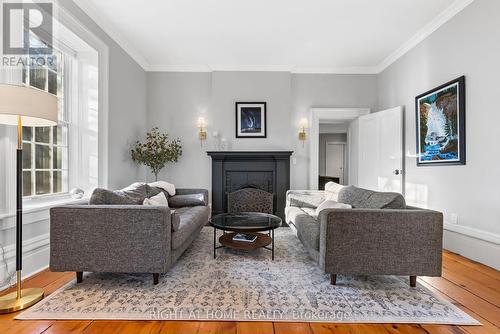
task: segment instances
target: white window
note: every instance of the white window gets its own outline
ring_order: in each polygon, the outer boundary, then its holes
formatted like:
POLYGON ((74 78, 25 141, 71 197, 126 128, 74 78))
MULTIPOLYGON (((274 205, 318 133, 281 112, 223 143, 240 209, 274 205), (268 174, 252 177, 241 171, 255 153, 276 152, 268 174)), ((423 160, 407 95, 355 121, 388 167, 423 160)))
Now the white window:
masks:
POLYGON ((29 86, 45 91, 58 97, 58 106, 59 110, 58 125, 53 127, 23 127, 23 197, 29 197, 68 192, 68 153, 69 123, 65 89, 66 67, 66 58, 62 52, 54 51, 53 55, 45 58, 45 64, 33 66, 26 65, 23 69, 23 83, 29 86))
MULTIPOLYGON (((56 95, 58 99, 58 125, 54 127, 23 127, 22 143, 23 147, 23 196, 25 209, 43 207, 51 203, 69 199, 69 190, 79 188, 85 191, 87 197, 97 185, 100 177, 105 182, 106 164, 99 161, 99 149, 103 150, 107 149, 105 141, 100 142, 99 137, 100 108, 99 95, 100 61, 107 68, 108 51, 103 43, 62 11, 59 17, 77 31, 74 32, 57 20, 54 20, 54 32, 52 60, 35 66, 29 63, 24 66, 4 68, 0 66, 0 82, 18 85, 23 84, 56 95), (86 37, 92 45, 81 38, 86 37)), ((0 215, 10 215, 15 205, 14 191, 16 184, 15 180, 16 162, 12 154, 15 149, 17 135, 15 127, 0 125, 0 156, 8 157, 0 165, 0 184, 5 185, 4 191, 0 193, 0 215)), ((45 55, 28 55, 36 59, 45 55)), ((107 90, 103 89, 105 97, 107 90)))

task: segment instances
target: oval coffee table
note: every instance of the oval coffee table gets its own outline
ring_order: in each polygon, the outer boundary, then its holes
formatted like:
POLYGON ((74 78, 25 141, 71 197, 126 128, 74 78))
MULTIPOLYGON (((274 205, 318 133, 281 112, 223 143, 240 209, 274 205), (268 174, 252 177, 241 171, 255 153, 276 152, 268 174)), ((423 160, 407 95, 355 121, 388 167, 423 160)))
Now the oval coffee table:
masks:
POLYGON ((235 249, 248 250, 260 248, 269 249, 272 253, 272 260, 274 260, 274 230, 282 225, 282 219, 271 214, 252 212, 245 212, 243 213, 224 213, 213 216, 210 220, 210 225, 214 227, 214 258, 216 258, 216 249, 226 247, 235 249), (239 233, 249 235, 253 235, 257 237, 256 241, 249 242, 233 240, 233 237, 239 233), (219 239, 221 246, 216 246, 217 230, 221 230, 225 232, 219 239), (267 231, 268 234, 260 233, 267 231), (267 247, 271 244, 271 248, 267 247))

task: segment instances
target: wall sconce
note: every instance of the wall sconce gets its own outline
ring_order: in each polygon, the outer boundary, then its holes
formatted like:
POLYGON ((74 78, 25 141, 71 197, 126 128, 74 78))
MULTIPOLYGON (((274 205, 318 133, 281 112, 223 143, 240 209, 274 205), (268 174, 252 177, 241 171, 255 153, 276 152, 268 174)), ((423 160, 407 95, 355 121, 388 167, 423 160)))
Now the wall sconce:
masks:
POLYGON ((306 139, 306 133, 305 129, 307 128, 308 123, 306 118, 302 118, 300 122, 300 127, 299 134, 298 136, 300 141, 302 141, 302 145, 304 148, 304 144, 306 139))
POLYGON ((206 125, 205 121, 203 117, 199 117, 197 122, 197 126, 199 129, 198 137, 199 137, 200 142, 201 146, 203 145, 203 141, 207 139, 206 125))

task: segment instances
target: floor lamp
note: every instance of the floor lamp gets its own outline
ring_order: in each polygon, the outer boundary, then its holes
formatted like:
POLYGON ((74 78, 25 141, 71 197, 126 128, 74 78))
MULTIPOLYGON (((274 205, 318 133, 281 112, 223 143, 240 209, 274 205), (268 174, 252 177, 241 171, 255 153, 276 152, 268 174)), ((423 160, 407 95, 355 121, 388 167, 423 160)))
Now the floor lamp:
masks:
POLYGON ((52 126, 57 125, 58 116, 57 103, 57 97, 53 95, 43 91, 28 87, 4 84, 0 84, 0 124, 13 125, 17 125, 16 188, 16 270, 17 278, 16 291, 0 297, 0 314, 18 311, 26 308, 38 302, 43 298, 44 292, 42 288, 35 288, 21 289, 21 283, 22 257, 22 191, 23 187, 22 176, 22 126, 52 126))

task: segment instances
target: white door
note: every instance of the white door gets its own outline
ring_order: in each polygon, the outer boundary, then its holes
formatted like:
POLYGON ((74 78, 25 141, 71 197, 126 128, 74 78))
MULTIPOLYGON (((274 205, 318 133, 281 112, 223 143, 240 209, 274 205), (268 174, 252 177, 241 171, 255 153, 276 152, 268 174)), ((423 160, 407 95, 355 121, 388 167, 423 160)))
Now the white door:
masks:
POLYGON ((341 143, 326 142, 325 167, 325 172, 326 176, 335 177, 339 177, 339 184, 344 184, 344 169, 345 149, 345 145, 341 143))
POLYGON ((398 192, 404 194, 404 186, 403 159, 404 155, 403 140, 403 111, 402 106, 359 117, 359 150, 358 173, 358 185, 363 188, 381 191, 389 191, 398 192))

